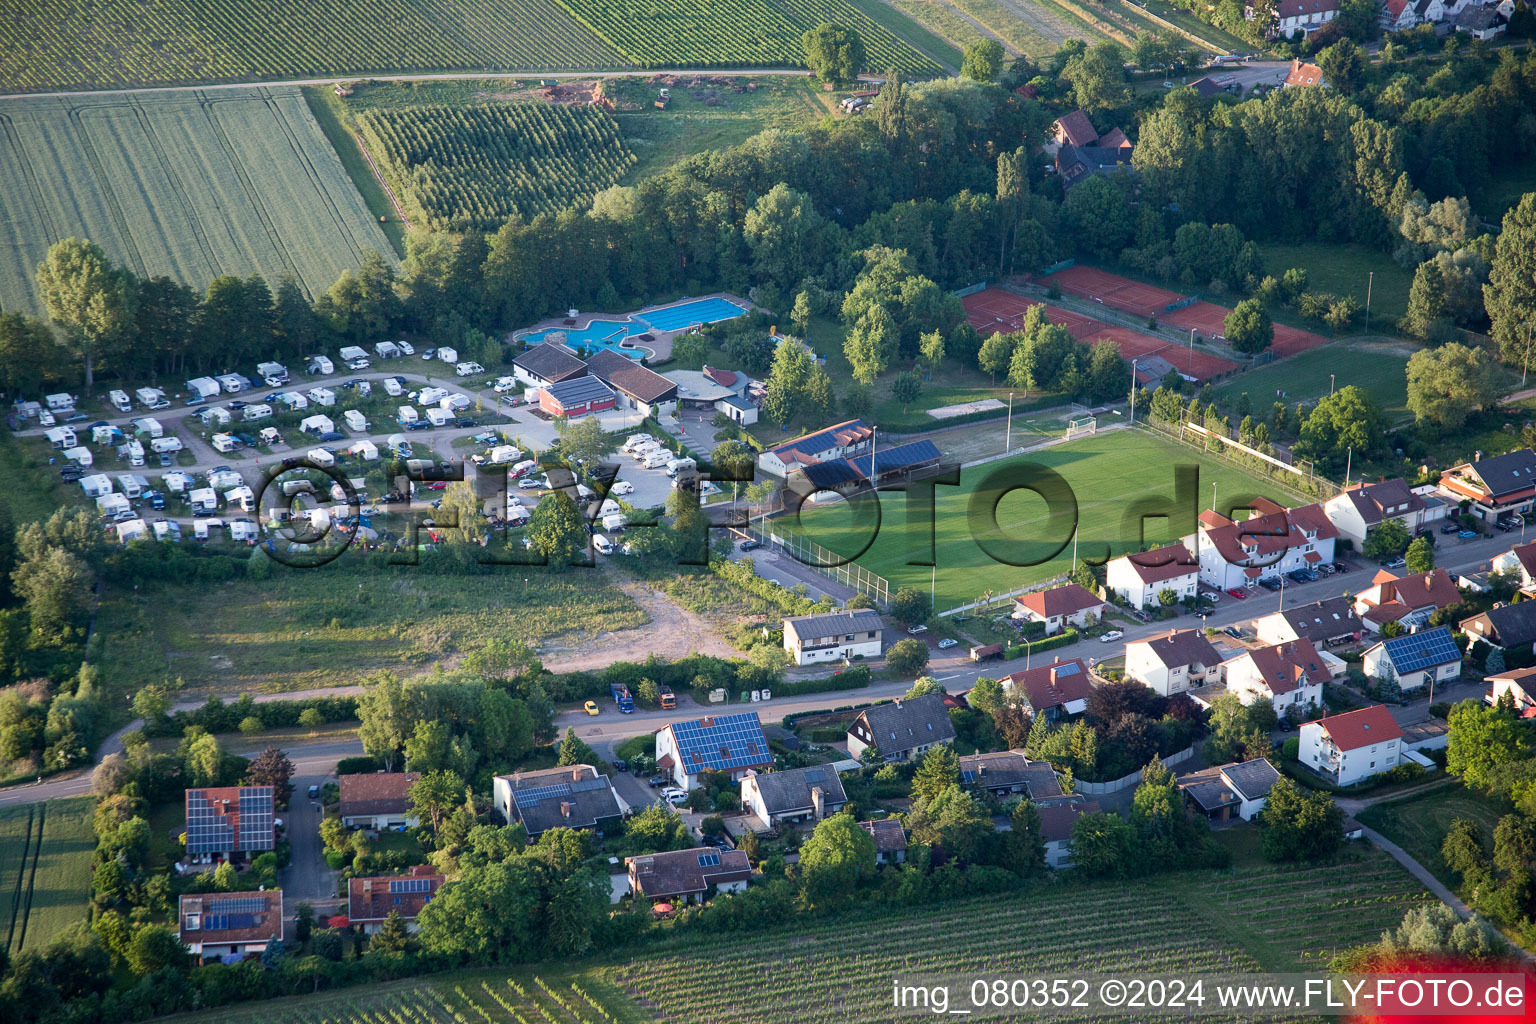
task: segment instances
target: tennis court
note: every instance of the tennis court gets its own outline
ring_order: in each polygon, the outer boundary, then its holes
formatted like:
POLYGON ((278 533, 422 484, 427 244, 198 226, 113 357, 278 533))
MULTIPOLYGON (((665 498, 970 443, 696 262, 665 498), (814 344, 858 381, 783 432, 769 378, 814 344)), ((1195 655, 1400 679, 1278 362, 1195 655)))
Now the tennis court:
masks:
POLYGON ((1161 322, 1185 329, 1193 329, 1209 338, 1218 338, 1223 336, 1225 318, 1231 310, 1205 301, 1200 301, 1182 309, 1164 315, 1161 322))
POLYGON ((1074 265, 1051 275, 1048 279, 1056 284, 1063 292, 1092 300, 1114 308, 1144 316, 1162 316, 1168 305, 1179 301, 1184 297, 1177 293, 1139 282, 1090 266, 1074 265))

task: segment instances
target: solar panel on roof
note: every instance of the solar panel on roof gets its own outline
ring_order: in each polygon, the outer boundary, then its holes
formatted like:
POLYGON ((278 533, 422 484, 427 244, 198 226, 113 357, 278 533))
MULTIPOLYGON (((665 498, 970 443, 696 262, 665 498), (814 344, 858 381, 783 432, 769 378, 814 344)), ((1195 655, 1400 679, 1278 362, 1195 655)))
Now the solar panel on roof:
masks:
POLYGON ((574 793, 579 792, 586 792, 607 789, 609 784, 606 778, 602 777, 583 779, 569 785, 570 791, 574 793))
POLYGON ((425 893, 431 890, 430 880, 418 878, 390 880, 389 884, 389 892, 392 894, 425 893))
POLYGON ((1444 627, 1434 629, 1406 635, 1384 641, 1385 648, 1395 668, 1399 673, 1418 671, 1428 667, 1455 661, 1461 656, 1448 629, 1444 627))
POLYGON ((721 861, 718 853, 710 852, 698 856, 698 861, 701 866, 716 866, 720 865, 721 861))
POLYGON ((1067 662, 1054 665, 1057 677, 1077 674, 1080 670, 1079 665, 1075 662, 1067 662))
POLYGON ((216 901, 216 905, 220 912, 231 914, 238 913, 258 913, 267 909, 267 897, 240 897, 232 899, 216 901))
POLYGON ((568 795, 572 789, 566 782, 552 785, 514 791, 514 796, 519 806, 532 806, 543 800, 558 796, 568 795))

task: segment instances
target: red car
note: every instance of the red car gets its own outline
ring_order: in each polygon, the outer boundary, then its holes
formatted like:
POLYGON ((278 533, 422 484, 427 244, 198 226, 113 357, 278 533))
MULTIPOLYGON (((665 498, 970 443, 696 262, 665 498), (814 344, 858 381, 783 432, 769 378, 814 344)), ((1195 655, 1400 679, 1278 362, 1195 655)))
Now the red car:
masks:
POLYGON ((1230 596, 1236 599, 1243 600, 1248 598, 1249 594, 1245 589, 1237 588, 1231 588, 1225 591, 1230 596))
POLYGON ((440 491, 446 489, 446 481, 434 481, 426 484, 426 489, 434 491, 440 491))

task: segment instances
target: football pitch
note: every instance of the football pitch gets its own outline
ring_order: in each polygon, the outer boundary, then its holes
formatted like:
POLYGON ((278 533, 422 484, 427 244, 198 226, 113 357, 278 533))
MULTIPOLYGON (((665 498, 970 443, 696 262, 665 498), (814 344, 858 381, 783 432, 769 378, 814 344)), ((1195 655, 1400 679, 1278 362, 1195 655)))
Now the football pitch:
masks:
POLYGON ((71 236, 96 241, 114 261, 141 277, 167 275, 201 292, 220 274, 262 274, 274 289, 281 277, 292 276, 314 296, 322 293, 369 248, 390 257, 392 251, 297 88, 257 88, 216 92, 6 100, 0 107, 0 306, 12 311, 42 312, 33 274, 51 243, 71 236))
MULTIPOLYGON (((866 499, 808 504, 800 515, 800 534, 890 581, 891 587, 912 586, 927 592, 932 586, 938 611, 1063 575, 1071 569, 1074 531, 1079 558, 1098 561, 1176 539, 1182 533, 1165 518, 1176 494, 1176 470, 1185 474, 1184 522, 1192 527, 1193 516, 1215 501, 1224 513, 1260 495, 1292 507, 1306 502, 1276 483, 1203 456, 1189 448, 1138 430, 1112 430, 997 462, 962 470, 958 486, 937 485, 932 520, 918 512, 901 493, 881 493, 877 513, 866 499), (1024 488, 1031 466, 1046 470, 1041 488, 1055 497, 1052 502, 1024 488), (936 569, 920 563, 926 560, 930 535, 936 569)), ((776 531, 793 527, 793 522, 784 517, 774 522, 776 531)))

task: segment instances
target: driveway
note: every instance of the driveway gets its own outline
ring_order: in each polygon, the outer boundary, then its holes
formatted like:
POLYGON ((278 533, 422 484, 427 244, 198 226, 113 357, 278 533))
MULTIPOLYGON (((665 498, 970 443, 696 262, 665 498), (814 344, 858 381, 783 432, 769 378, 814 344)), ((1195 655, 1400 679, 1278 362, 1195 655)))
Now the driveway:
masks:
POLYGON ((317 904, 333 901, 337 890, 337 873, 326 864, 318 829, 323 813, 319 800, 307 799, 307 787, 335 781, 334 768, 337 755, 327 755, 330 764, 315 764, 313 758, 306 759, 309 766, 301 771, 296 771, 293 782, 295 788, 285 820, 287 824, 286 837, 290 843, 292 855, 290 865, 280 873, 286 902, 295 905, 301 901, 317 904))

